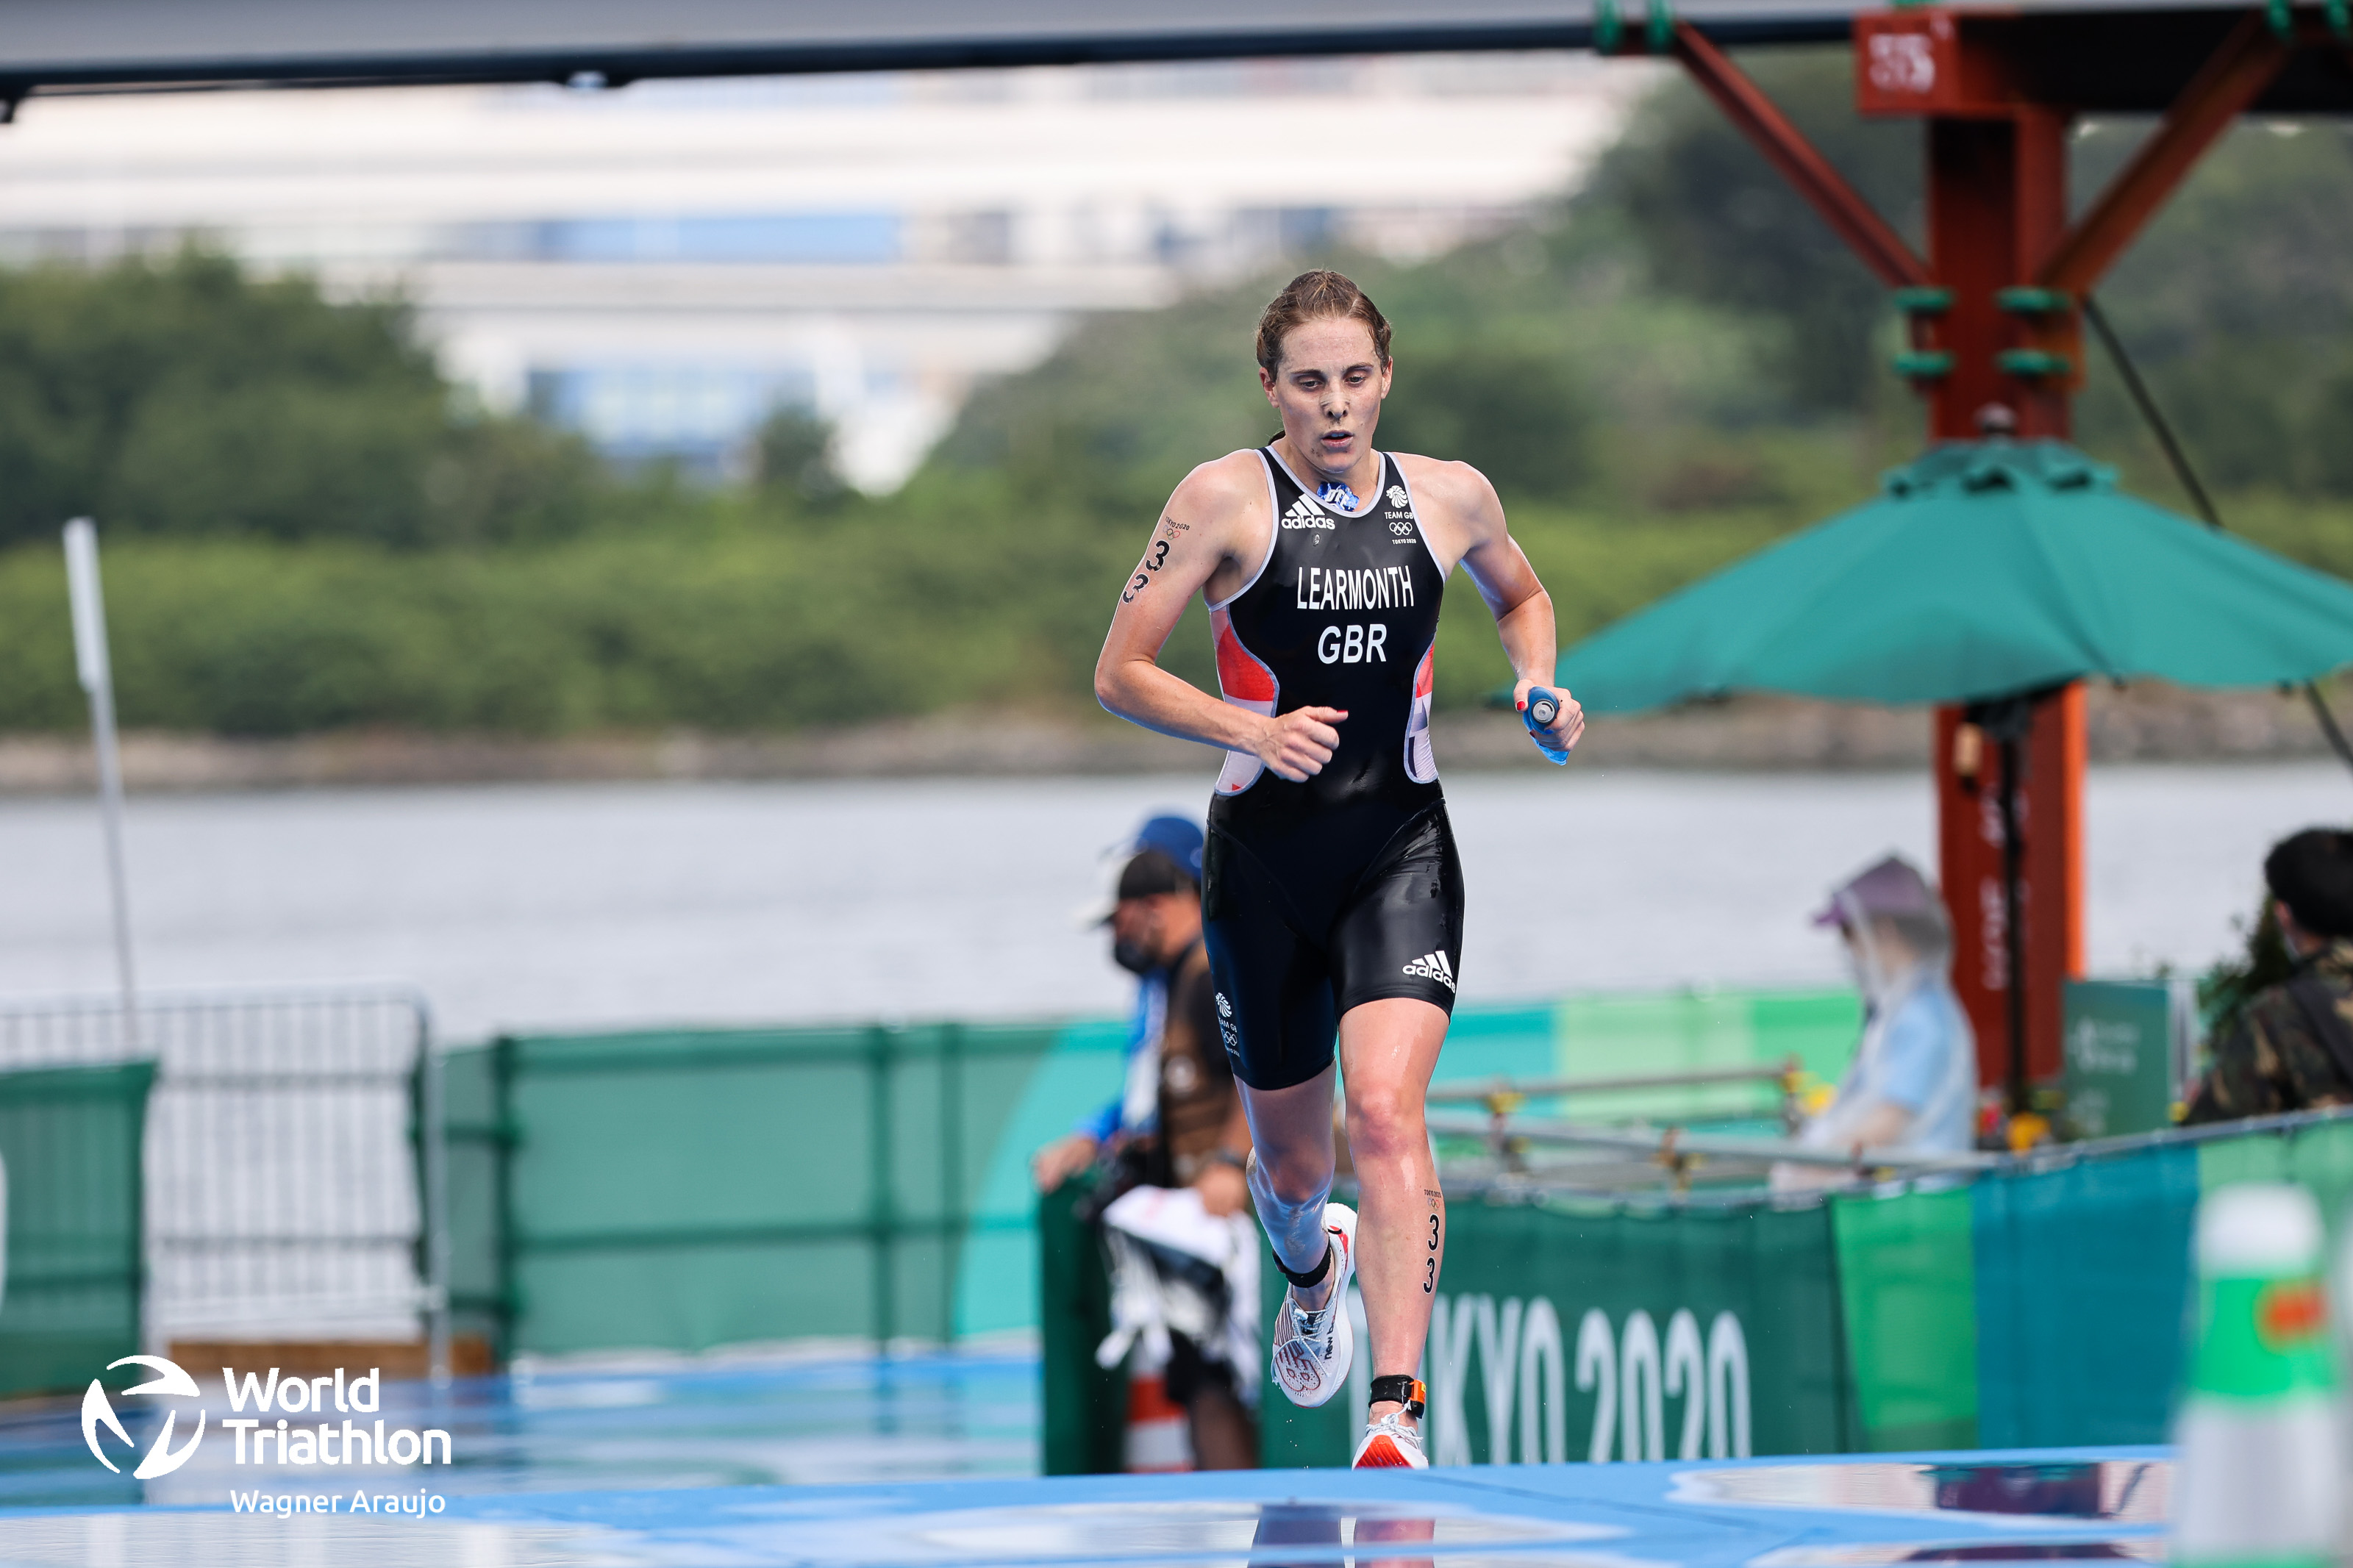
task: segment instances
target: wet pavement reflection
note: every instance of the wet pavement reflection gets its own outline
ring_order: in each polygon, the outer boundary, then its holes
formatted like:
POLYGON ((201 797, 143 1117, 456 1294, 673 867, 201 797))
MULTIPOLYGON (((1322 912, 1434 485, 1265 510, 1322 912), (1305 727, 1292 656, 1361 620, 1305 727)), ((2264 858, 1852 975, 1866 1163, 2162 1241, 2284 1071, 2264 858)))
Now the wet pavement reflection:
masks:
MULTIPOLYGON (((712 1568, 773 1563, 816 1568, 1887 1568, 1899 1563, 2161 1562, 2168 1463, 2157 1450, 1669 1464, 1472 1467, 1419 1472, 1275 1471, 1042 1479, 1012 1476, 839 1486, 691 1485, 711 1454, 682 1466, 650 1435, 638 1439, 652 1462, 633 1487, 622 1411, 660 1411, 670 1399, 624 1404, 608 1380, 568 1382, 553 1408, 603 1412, 604 1421, 540 1427, 531 1441, 556 1448, 567 1434, 593 1438, 591 1458, 513 1475, 595 1477, 577 1490, 510 1486, 450 1491, 430 1516, 360 1518, 343 1512, 256 1515, 193 1494, 181 1503, 94 1509, 0 1508, 0 1564, 42 1568, 232 1563, 255 1568, 465 1564, 472 1568, 712 1568)), ((726 1445, 704 1417, 698 1441, 726 1445)), ((496 1467, 482 1466, 472 1479, 498 1480, 496 1467)))
MULTIPOLYGON (((268 1473, 236 1465, 231 1444, 208 1440, 185 1468, 143 1486, 93 1464, 80 1432, 78 1398, 0 1405, 0 1506, 219 1505, 232 1488, 413 1489, 425 1480, 448 1496, 522 1491, 852 1483, 1037 1474, 1039 1420, 1037 1360, 1029 1354, 935 1353, 889 1358, 707 1359, 563 1368, 458 1382, 443 1391, 420 1384, 386 1384, 382 1413, 390 1426, 449 1430, 455 1463, 446 1470, 361 1466, 268 1473)), ((128 1403, 121 1413, 142 1449, 158 1417, 128 1403)), ((207 1415, 216 1426, 227 1411, 217 1378, 202 1377, 207 1415)))

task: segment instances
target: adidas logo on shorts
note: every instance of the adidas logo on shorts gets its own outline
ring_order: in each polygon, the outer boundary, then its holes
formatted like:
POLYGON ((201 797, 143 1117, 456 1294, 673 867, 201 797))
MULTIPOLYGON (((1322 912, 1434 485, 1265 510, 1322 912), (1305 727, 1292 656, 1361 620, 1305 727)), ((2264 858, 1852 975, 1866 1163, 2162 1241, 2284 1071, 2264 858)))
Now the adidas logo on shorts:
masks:
POLYGON ((1455 991, 1455 982, 1447 956, 1440 949, 1403 965, 1402 973, 1409 976, 1436 980, 1446 987, 1450 993, 1455 991))
POLYGON ((1336 525, 1314 500, 1303 494, 1294 502, 1280 521, 1280 526, 1286 530, 1335 530, 1336 525))

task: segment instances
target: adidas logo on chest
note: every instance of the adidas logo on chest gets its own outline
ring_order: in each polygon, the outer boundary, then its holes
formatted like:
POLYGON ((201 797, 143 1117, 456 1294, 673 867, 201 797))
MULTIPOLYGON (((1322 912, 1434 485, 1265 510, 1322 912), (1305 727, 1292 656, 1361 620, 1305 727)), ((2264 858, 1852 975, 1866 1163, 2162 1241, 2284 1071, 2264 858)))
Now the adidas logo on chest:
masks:
POLYGON ((1313 500, 1302 493, 1281 519, 1280 527, 1285 530, 1333 530, 1336 528, 1335 521, 1313 500))

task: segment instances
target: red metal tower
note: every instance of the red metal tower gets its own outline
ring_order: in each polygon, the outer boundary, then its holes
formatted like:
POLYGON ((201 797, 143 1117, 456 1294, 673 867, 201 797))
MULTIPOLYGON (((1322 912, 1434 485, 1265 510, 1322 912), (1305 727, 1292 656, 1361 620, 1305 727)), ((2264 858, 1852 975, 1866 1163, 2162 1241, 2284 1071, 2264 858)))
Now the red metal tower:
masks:
MULTIPOLYGON (((1858 109, 1865 114, 1925 120, 1928 255, 1923 259, 1869 206, 1740 70, 1688 20, 1675 24, 1671 49, 1698 83, 1893 291, 1910 339, 1895 367, 1923 393, 1931 440, 1972 440, 1991 433, 2065 438, 2083 370, 2081 304, 2112 263, 2235 116, 2252 108, 2343 110, 2353 96, 2353 41, 2340 5, 2308 16, 2278 3, 2263 11, 2052 13, 1916 5, 1856 16, 1852 30, 1858 109), (2066 142, 2078 113, 2153 111, 2164 117, 2109 186, 2069 222, 2066 142)), ((2025 1076, 2048 1079, 2061 1068, 2061 982, 2084 969, 2083 792, 2086 751, 2084 692, 2078 684, 2036 697, 2020 759, 2025 1076)), ((1968 712, 1956 706, 1938 710, 1934 730, 1942 883, 1956 927, 1956 983, 1978 1035, 1981 1083, 2001 1083, 2010 1068, 2011 1035, 2002 822, 1995 805, 2001 753, 1968 712)))

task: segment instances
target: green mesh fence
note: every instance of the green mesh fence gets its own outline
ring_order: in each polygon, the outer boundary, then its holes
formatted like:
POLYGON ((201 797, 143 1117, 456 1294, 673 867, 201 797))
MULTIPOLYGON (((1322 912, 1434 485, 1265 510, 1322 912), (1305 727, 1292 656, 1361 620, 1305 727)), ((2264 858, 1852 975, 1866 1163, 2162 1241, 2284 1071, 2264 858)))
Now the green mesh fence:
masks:
POLYGON ((633 1347, 686 1350, 786 1339, 946 1340, 1036 1322, 1036 1245, 1021 1151, 1060 1131, 1117 1065, 1119 1037, 1103 1030, 941 1025, 909 1028, 686 1031, 504 1038, 448 1060, 454 1300, 459 1331, 489 1331, 502 1351, 550 1353, 633 1347))
POLYGON ((1075 1207, 1094 1190, 1092 1180, 1078 1177, 1038 1199, 1041 1333, 1042 1468, 1047 1474, 1113 1473, 1122 1468, 1126 1406, 1125 1372, 1123 1367, 1102 1368, 1094 1352, 1112 1328, 1110 1281, 1094 1229, 1077 1219, 1075 1207))
MULTIPOLYGON (((1471 1201, 1449 1205, 1446 1263, 1420 1372, 1431 1393, 1427 1438, 1433 1464, 1596 1461, 1844 1451, 1852 1447, 1830 1221, 1823 1207, 1676 1208, 1471 1201)), ((1269 1467, 1346 1465, 1362 1420, 1362 1378, 1353 1394, 1313 1411, 1295 1408, 1270 1379, 1261 1391, 1261 1458, 1269 1467)), ((1268 1258, 1261 1276, 1270 1323, 1284 1282, 1268 1258)))
POLYGON ((0 1283, 0 1395, 79 1389, 108 1363, 139 1351, 143 1277, 142 1235, 143 1132, 153 1063, 133 1063, 0 1073, 0 1154, 6 1174, 5 1277, 0 1283))
POLYGON ((1966 1187, 1939 1191, 1841 1196, 1830 1201, 1840 1295, 1852 1375, 1852 1429, 1861 1450, 1894 1451, 1972 1447, 1978 1445, 1977 1288, 1973 1196, 1966 1187))
MULTIPOLYGON (((2291 1181, 2312 1189, 2340 1235, 2353 1221, 2353 1115, 2232 1131, 2188 1133, 2010 1167, 1966 1183, 1942 1179, 1794 1201, 1672 1205, 1493 1203, 1472 1191, 1450 1204, 1449 1252, 1420 1369, 1433 1394, 1429 1435, 1435 1463, 1712 1456, 1722 1446, 1753 1453, 1915 1451, 2164 1442, 2184 1366, 2193 1218, 2200 1196, 2233 1181, 2291 1181), (1715 1329, 1726 1317, 1738 1328, 1743 1377, 1728 1380, 1715 1329), (1566 1350, 1566 1373, 1554 1374, 1554 1338, 1566 1350), (1705 1367, 1704 1396, 1693 1396, 1696 1368, 1705 1367)), ((1050 1201, 1042 1215, 1058 1237, 1059 1276, 1077 1307, 1045 1318, 1047 1380, 1050 1470, 1115 1467, 1119 1384, 1086 1375, 1099 1321, 1084 1309, 1101 1279, 1069 1279, 1091 1240, 1050 1201)), ((1265 1386, 1262 1458, 1274 1466, 1344 1464, 1364 1392, 1305 1412, 1265 1386)), ((1282 1283, 1270 1266, 1261 1279, 1270 1315, 1282 1283)))
MULTIPOLYGON (((486 1335, 502 1353, 707 1346, 807 1337, 943 1340, 1039 1328, 1040 1258, 1028 1155, 1120 1090, 1125 1024, 1092 1019, 1058 1026, 929 1025, 902 1028, 683 1030, 507 1037, 447 1057, 454 1329, 486 1335)), ((1732 993, 1458 1009, 1440 1077, 1582 1075, 1678 1067, 1770 1064, 1854 1034, 1852 997, 1811 992, 1765 995, 1732 993)), ((1718 1114, 1768 1114, 1778 1102, 1770 1087, 1715 1089, 1707 1108, 1718 1114)), ((1685 1101, 1654 1095, 1639 1107, 1676 1113, 1685 1101)))
MULTIPOLYGON (((813 1337, 940 1340, 1042 1327, 1049 1469, 1115 1464, 1124 1388, 1091 1363, 1107 1305, 1096 1238, 1069 1217, 1069 1193, 1041 1205, 1027 1177, 1029 1153, 1118 1091, 1124 1026, 1096 1020, 1066 1026, 691 1031, 508 1038, 448 1058, 454 1299, 459 1331, 488 1331, 505 1352, 709 1346, 813 1337)), ((1797 1205, 1456 1205, 1426 1376, 1442 1394, 1431 1436, 1450 1462, 2155 1441, 2162 1438, 2180 1362, 2190 1219, 2199 1194, 2232 1179, 2293 1179, 2313 1186, 2333 1215, 2353 1203, 2353 1120, 2116 1152, 1926 1190, 1877 1192, 1797 1205)), ((140 1068, 0 1079, 0 1149, 12 1174, 10 1271, 0 1326, 7 1387, 77 1383, 135 1342, 140 1068), (92 1216, 38 1195, 48 1168, 92 1216)), ((1458 1012, 1439 1078, 1582 1077, 1782 1062, 1834 1077, 1857 1027, 1852 995, 1822 992, 1602 998, 1458 1012)), ((1268 1463, 1342 1462, 1352 1413, 1346 1401, 1301 1414, 1269 1390, 1268 1463)), ((1678 1121, 1768 1113, 1772 1088, 1632 1094, 1595 1111, 1678 1121)))
POLYGON ((2148 1443, 2164 1441, 2181 1362, 2190 1289, 2190 1235, 2199 1191, 2197 1147, 2176 1143, 2057 1169, 1988 1176, 1972 1187, 1977 1289, 1979 1441, 1991 1447, 2148 1443))
POLYGON ((514 1127, 506 1117, 494 1048, 471 1048, 444 1054, 443 1108, 447 1158, 447 1211, 449 1238, 449 1315, 452 1334, 478 1336, 502 1359, 512 1349, 511 1327, 515 1305, 507 1275, 508 1256, 505 1248, 508 1170, 514 1144, 514 1127))

